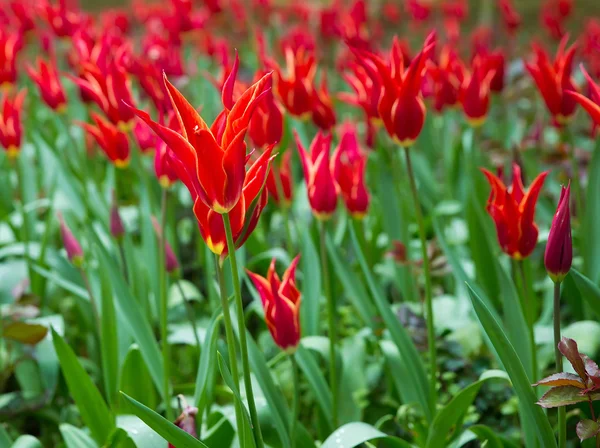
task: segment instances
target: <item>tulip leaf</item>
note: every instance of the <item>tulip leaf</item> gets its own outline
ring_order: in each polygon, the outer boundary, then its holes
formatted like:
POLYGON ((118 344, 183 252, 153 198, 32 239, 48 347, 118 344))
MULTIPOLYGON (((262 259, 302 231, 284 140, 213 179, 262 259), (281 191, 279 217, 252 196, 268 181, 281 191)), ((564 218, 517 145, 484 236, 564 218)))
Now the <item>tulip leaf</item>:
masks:
POLYGON ((178 448, 208 448, 206 445, 160 415, 136 400, 121 392, 123 398, 128 409, 162 437, 170 443, 178 448))
POLYGON ((69 424, 64 423, 59 426, 60 432, 67 447, 68 448, 97 448, 98 444, 86 433, 80 429, 76 427, 69 424))
MULTIPOLYGON (((585 273, 591 280, 592 284, 597 284, 600 280, 600 234, 597 230, 598 222, 600 222, 600 196, 598 193, 600 190, 600 140, 598 138, 589 167, 589 171, 587 177, 588 181, 585 202, 585 213, 583 213, 583 223, 580 235, 585 236, 582 240, 581 248, 585 266, 585 273)), ((595 312, 600 311, 600 307, 596 307, 595 312)))
POLYGON ((15 322, 5 323, 2 327, 2 336, 5 338, 22 343, 30 345, 34 345, 43 340, 48 332, 48 328, 46 326, 34 323, 22 322, 15 322))
POLYGON ((302 255, 300 262, 302 268, 303 278, 310 281, 302 281, 302 306, 300 312, 300 320, 302 328, 302 334, 306 336, 318 335, 320 302, 322 295, 320 261, 318 253, 312 240, 311 235, 309 230, 310 226, 306 225, 304 231, 301 232, 300 242, 302 255))
POLYGON ((468 428, 469 431, 475 434, 480 442, 482 447, 485 442, 485 448, 505 448, 502 442, 496 434, 496 432, 487 426, 483 425, 473 425, 468 428))
POLYGON ((219 307, 213 315, 207 329, 202 347, 200 359, 196 378, 196 382, 194 394, 194 402, 197 407, 201 408, 200 403, 207 399, 209 380, 211 373, 217 365, 216 360, 216 351, 219 334, 219 323, 222 316, 222 309, 219 307))
POLYGON ((11 446, 11 448, 43 448, 41 442, 36 438, 30 435, 20 435, 14 442, 11 446))
POLYGON ((408 374, 405 380, 417 393, 421 410, 428 419, 432 419, 433 411, 431 407, 429 393, 427 386, 427 375, 421 358, 412 340, 392 310, 389 303, 379 289, 363 255, 353 227, 351 225, 350 232, 355 251, 372 296, 388 330, 393 341, 396 345, 402 358, 407 366, 408 374))
POLYGON ((569 277, 574 280, 575 284, 579 290, 583 299, 586 300, 591 309, 596 315, 598 317, 600 317, 600 288, 590 279, 577 270, 573 268, 569 272, 569 277))
POLYGON ((332 433, 321 446, 321 448, 340 448, 338 447, 350 448, 355 447, 372 440, 381 440, 385 441, 385 446, 389 447, 406 448, 411 448, 414 446, 401 439, 387 435, 374 427, 368 424, 361 422, 353 422, 342 426, 332 433))
POLYGON ((100 393, 89 376, 79 362, 70 346, 52 329, 52 338, 62 371, 71 395, 77 405, 83 421, 89 428, 93 438, 100 444, 104 443, 112 431, 115 427, 115 421, 100 393))
POLYGON ((553 435, 553 431, 548 419, 541 408, 536 404, 537 398, 530 383, 526 372, 519 358, 515 349, 505 334, 497 320, 474 290, 468 285, 473 306, 478 318, 495 349, 511 380, 516 394, 519 399, 521 412, 525 413, 524 419, 532 423, 538 439, 542 446, 550 448, 556 446, 556 441, 553 435))

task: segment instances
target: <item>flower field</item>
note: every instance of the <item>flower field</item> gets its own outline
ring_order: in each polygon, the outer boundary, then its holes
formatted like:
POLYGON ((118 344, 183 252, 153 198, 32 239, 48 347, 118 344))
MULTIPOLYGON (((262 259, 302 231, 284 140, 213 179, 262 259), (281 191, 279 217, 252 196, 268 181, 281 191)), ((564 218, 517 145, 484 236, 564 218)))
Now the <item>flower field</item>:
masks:
POLYGON ((527 26, 518 0, 339 0, 298 2, 270 0, 137 0, 94 11, 69 0, 3 0, 0 9, 0 448, 170 448, 345 448, 600 447, 600 319, 600 5, 568 0, 541 0, 527 26))

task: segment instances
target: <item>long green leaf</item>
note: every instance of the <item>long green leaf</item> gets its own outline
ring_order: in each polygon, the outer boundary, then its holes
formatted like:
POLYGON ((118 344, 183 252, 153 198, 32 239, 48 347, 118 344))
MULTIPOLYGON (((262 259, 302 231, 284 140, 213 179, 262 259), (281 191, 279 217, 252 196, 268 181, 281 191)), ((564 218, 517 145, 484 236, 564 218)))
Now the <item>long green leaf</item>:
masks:
POLYGON ((112 291, 108 277, 105 271, 100 274, 102 295, 101 304, 101 340, 102 366, 105 391, 109 405, 114 408, 118 402, 119 366, 118 340, 119 330, 117 323, 112 291))
POLYGON ((399 438, 392 437, 382 432, 371 425, 361 422, 353 422, 342 426, 329 436, 320 448, 352 448, 372 440, 384 440, 387 447, 410 448, 414 447, 409 443, 399 438))
POLYGON ((124 399, 132 413, 138 417, 163 438, 178 448, 208 448, 206 445, 166 419, 141 403, 121 392, 121 395, 124 399))
POLYGON ((350 227, 350 232, 358 260, 376 305, 393 340, 407 366, 408 374, 405 380, 417 393, 421 410, 429 421, 433 416, 433 411, 430 406, 429 395, 427 385, 427 375, 421 358, 412 340, 391 309, 390 305, 379 289, 363 255, 353 227, 350 227))
POLYGON ((150 324, 143 313, 140 313, 139 308, 120 272, 117 265, 112 261, 106 250, 103 246, 99 237, 95 232, 90 233, 95 237, 96 243, 95 247, 102 268, 107 270, 110 278, 117 305, 117 310, 123 315, 124 320, 128 322, 130 331, 140 348, 141 353, 147 365, 148 369, 157 388, 161 390, 163 386, 162 379, 164 375, 160 352, 152 331, 150 324))
POLYGON ((508 339, 498 322, 472 288, 468 284, 470 295, 474 309, 483 327, 495 348, 510 378, 521 405, 522 412, 526 413, 526 418, 534 424, 538 439, 545 448, 556 447, 556 441, 554 437, 552 428, 542 409, 536 404, 537 398, 528 379, 527 374, 513 346, 508 339))
POLYGON ((220 318, 222 317, 220 308, 215 313, 211 319, 205 337, 202 348, 198 369, 194 394, 194 402, 197 406, 203 398, 205 396, 211 369, 216 365, 216 350, 219 333, 218 331, 220 318))
POLYGON ((569 275, 574 281, 581 294, 582 298, 586 300, 593 312, 600 318, 600 288, 591 280, 575 269, 572 268, 569 275))
POLYGON ((483 443, 486 443, 486 448, 504 448, 504 446, 499 438, 493 430, 487 426, 483 425, 474 425, 468 428, 468 429, 477 436, 478 440, 483 443))
POLYGON ((306 225, 300 239, 302 255, 300 262, 302 266, 302 272, 305 278, 311 280, 302 282, 302 292, 303 300, 301 310, 301 316, 302 334, 306 336, 314 335, 318 334, 319 315, 321 298, 321 276, 319 256, 311 237, 309 230, 310 226, 306 225))
POLYGON ((11 446, 11 448, 43 448, 41 442, 36 438, 30 435, 20 435, 11 446))
POLYGON ((93 437, 99 444, 103 444, 107 439, 112 431, 115 427, 115 421, 101 395, 89 376, 79 362, 73 351, 66 343, 61 336, 52 329, 52 337, 55 349, 60 362, 61 368, 71 394, 78 408, 84 422, 89 428, 93 437))
POLYGON ((581 248, 585 263, 585 272, 594 284, 600 283, 600 235, 597 229, 598 224, 600 221, 600 196, 598 193, 600 190, 600 139, 598 139, 589 168, 588 177, 587 175, 588 182, 585 201, 585 209, 583 227, 581 234, 585 236, 581 240, 581 248))
POLYGON ((58 427, 67 447, 68 448, 97 448, 98 444, 91 438, 85 432, 78 428, 69 424, 64 423, 58 427))

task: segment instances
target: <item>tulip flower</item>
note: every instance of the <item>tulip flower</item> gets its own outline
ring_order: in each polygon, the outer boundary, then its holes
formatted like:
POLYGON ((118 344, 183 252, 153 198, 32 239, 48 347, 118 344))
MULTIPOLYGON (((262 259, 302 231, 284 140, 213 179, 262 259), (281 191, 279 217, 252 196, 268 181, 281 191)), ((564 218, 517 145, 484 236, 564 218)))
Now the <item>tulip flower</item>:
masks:
POLYGON ((51 61, 47 62, 38 58, 37 63, 37 69, 28 64, 26 69, 30 77, 38 86, 41 97, 47 106, 59 113, 66 111, 66 97, 63 89, 55 62, 51 61))
POLYGON ((264 310, 266 324, 276 344, 287 353, 294 353, 300 341, 301 330, 299 320, 300 316, 301 294, 296 285, 295 274, 300 255, 296 256, 280 280, 275 268, 275 259, 273 259, 268 270, 266 278, 252 272, 246 271, 259 293, 264 310))
POLYGON ((17 70, 16 66, 18 53, 20 52, 23 47, 23 39, 21 34, 7 31, 3 28, 0 32, 0 87, 2 90, 6 90, 14 85, 17 80, 17 70))
POLYGON ((302 118, 309 116, 312 112, 313 108, 314 89, 313 84, 316 72, 316 60, 314 55, 301 47, 295 51, 290 47, 286 47, 284 52, 286 59, 286 72, 282 71, 278 64, 270 59, 266 61, 267 65, 273 68, 275 72, 274 81, 274 90, 280 101, 291 115, 302 118))
POLYGON ((572 254, 572 243, 570 213, 570 184, 566 187, 562 187, 557 209, 551 225, 545 252, 544 263, 549 276, 556 283, 560 283, 568 273, 571 267, 573 255, 572 254))
POLYGON ((446 107, 454 107, 459 101, 460 88, 464 77, 464 70, 460 61, 454 49, 449 46, 444 46, 440 53, 438 65, 431 63, 427 71, 433 82, 434 110, 440 112, 446 107))
POLYGON ((178 179, 177 174, 172 165, 172 159, 173 155, 165 143, 161 141, 157 144, 154 161, 155 174, 162 188, 168 188, 174 184, 178 179))
POLYGON ((115 61, 112 62, 107 69, 106 73, 96 66, 90 63, 85 64, 85 69, 81 77, 70 77, 80 88, 83 94, 97 104, 108 119, 122 131, 127 132, 135 115, 131 108, 126 104, 133 104, 133 100, 130 80, 125 68, 115 61))
POLYGON ((478 54, 474 59, 471 71, 466 73, 461 87, 460 98, 464 113, 469 123, 472 127, 478 127, 484 124, 489 110, 490 98, 490 84, 495 74, 495 70, 487 71, 483 64, 483 60, 478 54))
POLYGON ((35 29, 34 16, 35 12, 20 0, 11 0, 9 5, 16 19, 19 24, 19 31, 21 35, 25 35, 27 33, 35 29))
POLYGON ((139 120, 133 127, 133 134, 141 152, 145 154, 146 153, 157 148, 159 140, 155 133, 144 123, 139 120))
POLYGON ((120 130, 114 125, 95 113, 90 113, 95 125, 87 123, 79 123, 96 141, 110 161, 118 168, 125 168, 129 165, 130 153, 130 148, 127 135, 120 130))
POLYGON ((245 91, 237 101, 233 101, 233 91, 238 62, 237 58, 233 70, 223 86, 222 97, 225 108, 210 128, 176 88, 164 77, 164 81, 179 123, 176 130, 153 121, 147 113, 134 109, 136 114, 146 122, 168 146, 173 155, 170 164, 192 195, 194 210, 203 237, 210 249, 217 255, 224 255, 227 251, 225 234, 221 215, 229 212, 235 244, 239 247, 247 238, 255 226, 267 200, 267 192, 263 188, 271 159, 272 147, 268 147, 246 172, 246 145, 244 139, 253 113, 269 89, 271 74, 267 74, 245 91))
POLYGON ((584 108, 597 126, 600 126, 600 85, 594 82, 594 81, 582 65, 580 67, 588 83, 590 94, 590 98, 587 97, 575 91, 565 91, 566 95, 574 100, 584 108))
POLYGON ((481 169, 491 186, 491 192, 487 204, 486 210, 492 218, 495 224, 499 243, 502 250, 514 259, 520 260, 528 257, 536 246, 538 235, 538 227, 534 222, 535 206, 540 192, 548 172, 543 172, 535 178, 527 192, 525 192, 521 177, 521 168, 514 162, 513 167, 513 185, 508 189, 498 177, 486 169, 481 169))
MULTIPOLYGON (((371 53, 359 50, 354 50, 359 59, 371 61, 376 68, 383 90, 378 106, 379 114, 389 135, 402 146, 408 147, 412 145, 422 130, 425 119, 426 111, 421 92, 421 86, 425 70, 425 64, 434 47, 436 34, 432 33, 427 38, 421 52, 415 57, 405 72, 403 68, 403 61, 399 56, 397 52, 393 51, 390 64, 388 64, 379 57, 371 53)), ((368 64, 362 64, 366 68, 368 64)))
POLYGON ((269 171, 266 182, 266 187, 270 196, 276 203, 287 207, 291 204, 293 191, 292 184, 291 161, 291 151, 286 151, 281 158, 281 161, 279 165, 274 164, 269 171), (279 188, 284 196, 280 197, 279 188))
POLYGON ((346 123, 343 127, 339 144, 334 153, 332 161, 334 177, 346 207, 352 216, 356 218, 362 218, 367 213, 370 198, 365 184, 366 156, 360 150, 355 126, 350 123, 346 123))
POLYGON ((325 72, 323 72, 320 87, 313 90, 313 100, 312 119, 314 124, 322 130, 327 131, 331 129, 336 123, 335 112, 332 105, 332 101, 329 95, 327 87, 327 82, 325 72))
POLYGON ((550 61, 548 54, 540 47, 535 44, 534 49, 536 56, 535 61, 524 63, 536 84, 543 98, 545 103, 553 118, 554 124, 559 127, 564 126, 574 114, 577 102, 572 97, 565 95, 565 91, 572 90, 576 90, 571 77, 572 63, 576 48, 574 44, 566 50, 568 36, 565 36, 561 42, 554 61, 550 61))
POLYGON ((23 104, 26 94, 26 90, 22 90, 12 98, 5 93, 2 98, 0 121, 0 143, 4 148, 9 159, 15 159, 19 154, 21 149, 22 131, 21 115, 23 104))
POLYGON ((80 12, 74 10, 70 10, 66 0, 60 0, 55 4, 48 0, 43 0, 40 7, 43 17, 54 33, 58 37, 70 37, 74 35, 76 31, 80 28, 83 18, 80 12))
POLYGON ((487 73, 493 72, 490 81, 490 85, 489 87, 491 92, 499 93, 504 89, 505 77, 505 57, 504 53, 500 48, 483 55, 483 65, 487 73))
POLYGON ((75 267, 81 267, 83 263, 84 257, 83 251, 78 241, 71 231, 67 224, 65 222, 61 214, 59 212, 58 219, 59 217, 61 238, 69 260, 75 267))
POLYGON ((320 130, 316 135, 311 144, 308 155, 304 148, 296 132, 294 131, 297 146, 303 168, 304 175, 307 186, 307 191, 310 205, 313 213, 318 220, 325 220, 330 219, 337 206, 337 194, 336 187, 330 165, 330 148, 332 137, 331 135, 324 135, 320 130))
POLYGON ((281 141, 283 130, 283 114, 280 108, 276 102, 272 91, 269 91, 256 109, 250 121, 249 128, 249 136, 256 147, 263 148, 270 145, 273 145, 281 141))
POLYGON ((341 100, 352 105, 361 107, 365 113, 368 121, 372 123, 380 123, 381 121, 378 109, 379 99, 381 97, 382 87, 377 74, 376 68, 369 60, 364 60, 359 63, 353 61, 349 63, 349 68, 352 73, 343 72, 342 77, 350 86, 354 90, 354 94, 344 92, 337 95, 341 100))
MULTIPOLYGON (((193 437, 197 438, 196 421, 196 416, 198 412, 198 408, 190 406, 186 404, 186 405, 179 416, 175 421, 174 424, 184 431, 191 435, 193 437)), ((167 448, 176 448, 173 444, 169 443, 167 448)))
POLYGON ((498 4, 504 25, 510 35, 514 35, 520 26, 522 20, 520 14, 516 10, 513 5, 512 0, 499 0, 498 4))

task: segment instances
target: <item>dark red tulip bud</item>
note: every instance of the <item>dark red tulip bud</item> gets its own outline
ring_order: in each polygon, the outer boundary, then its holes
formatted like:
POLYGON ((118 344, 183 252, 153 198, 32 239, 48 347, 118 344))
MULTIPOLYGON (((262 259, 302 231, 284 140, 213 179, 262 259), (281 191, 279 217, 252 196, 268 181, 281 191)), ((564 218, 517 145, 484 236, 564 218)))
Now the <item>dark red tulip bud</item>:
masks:
POLYGON ((570 215, 570 184, 566 187, 562 187, 561 193, 555 216, 553 219, 546 247, 544 259, 544 263, 549 276, 555 282, 561 282, 568 273, 571 267, 572 261, 572 241, 570 215))
MULTIPOLYGON (((175 420, 174 424, 186 432, 194 437, 197 437, 196 425, 195 418, 198 412, 198 408, 186 405, 179 417, 175 420)), ((169 448, 175 448, 175 446, 169 443, 169 448)))
POLYGON ((111 234, 114 238, 119 239, 124 235, 125 229, 121 218, 119 212, 118 203, 116 198, 114 192, 113 193, 110 214, 110 230, 111 234))
POLYGON ((84 256, 83 251, 79 243, 65 222, 61 214, 58 215, 60 226, 60 231, 63 242, 64 247, 67 253, 67 256, 70 262, 76 267, 81 267, 83 263, 84 256))

